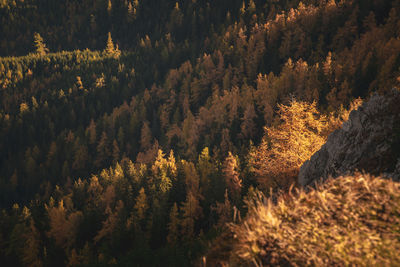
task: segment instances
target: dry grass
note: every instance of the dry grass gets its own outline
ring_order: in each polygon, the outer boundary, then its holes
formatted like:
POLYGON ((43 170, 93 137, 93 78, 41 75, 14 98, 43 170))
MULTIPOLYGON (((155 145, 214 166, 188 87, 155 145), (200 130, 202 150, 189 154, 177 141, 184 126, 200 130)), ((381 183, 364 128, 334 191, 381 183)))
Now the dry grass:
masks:
POLYGON ((249 214, 241 225, 231 225, 236 241, 232 252, 230 261, 232 265, 267 266, 271 265, 300 266, 308 265, 315 266, 346 266, 350 265, 365 266, 400 266, 400 184, 392 181, 361 174, 353 176, 331 179, 308 192, 301 190, 279 197, 276 203, 260 195, 254 204, 249 207, 249 214))

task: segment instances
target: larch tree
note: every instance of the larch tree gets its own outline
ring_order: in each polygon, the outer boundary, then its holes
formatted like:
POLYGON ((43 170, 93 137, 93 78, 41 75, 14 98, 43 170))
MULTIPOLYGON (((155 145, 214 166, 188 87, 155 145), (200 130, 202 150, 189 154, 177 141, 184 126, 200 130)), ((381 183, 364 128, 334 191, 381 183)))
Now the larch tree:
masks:
POLYGON ((103 161, 107 160, 110 154, 109 143, 108 138, 106 132, 103 131, 101 138, 98 143, 96 150, 97 150, 97 157, 95 163, 96 166, 100 166, 105 162, 103 161))
POLYGON ((74 160, 72 164, 72 168, 75 170, 81 170, 85 168, 87 163, 89 154, 88 153, 88 149, 86 145, 81 143, 79 140, 79 138, 77 138, 74 143, 73 147, 74 153, 74 160))
POLYGON ((185 177, 185 183, 187 192, 190 192, 197 197, 200 197, 200 190, 199 186, 200 182, 199 176, 195 167, 193 163, 192 162, 188 162, 184 160, 181 160, 181 164, 185 177))
POLYGON ((295 183, 300 166, 314 154, 325 142, 326 138, 322 133, 327 127, 326 117, 320 114, 316 107, 316 103, 297 102, 293 98, 288 106, 282 105, 278 105, 279 109, 278 113, 279 117, 282 122, 279 126, 275 127, 266 128, 266 135, 260 145, 251 155, 250 162, 254 168, 254 171, 258 178, 258 182, 264 189, 273 188, 287 188, 293 183, 295 183))
POLYGON ((168 230, 167 241, 170 245, 174 245, 178 240, 179 236, 179 228, 180 222, 178 208, 176 203, 174 203, 173 207, 172 207, 170 212, 169 219, 168 230))
POLYGON ((239 176, 239 169, 238 160, 237 158, 233 156, 231 152, 229 152, 227 157, 224 162, 223 172, 226 182, 227 185, 232 198, 237 200, 239 199, 242 187, 242 181, 239 176))
POLYGON ((147 197, 144 188, 142 187, 139 192, 139 194, 136 199, 136 202, 134 208, 136 210, 136 214, 139 221, 145 220, 144 219, 146 215, 146 211, 147 211, 149 207, 147 201, 147 197))
POLYGON ((118 47, 118 45, 114 46, 113 40, 112 39, 111 34, 112 33, 108 32, 108 36, 106 45, 105 52, 106 54, 114 57, 117 58, 120 56, 121 52, 118 47))
POLYGON ((153 138, 151 130, 148 121, 144 121, 143 124, 141 131, 141 135, 140 144, 142 150, 144 151, 149 149, 150 148, 151 148, 153 138))
POLYGON ((50 229, 47 233, 49 237, 53 238, 57 246, 64 248, 64 249, 70 247, 74 243, 76 236, 76 232, 78 229, 79 224, 83 216, 82 212, 78 211, 67 214, 67 210, 64 206, 64 202, 65 201, 61 200, 58 206, 45 206, 50 220, 50 229))
POLYGON ((224 227, 227 223, 232 222, 232 217, 233 219, 232 212, 232 205, 229 199, 228 192, 226 189, 224 196, 224 202, 222 203, 218 202, 214 205, 216 206, 211 206, 211 209, 215 211, 218 216, 217 228, 218 227, 224 227))
POLYGON ((158 188, 161 193, 166 193, 171 189, 172 185, 172 179, 175 179, 177 172, 174 155, 172 149, 171 151, 168 159, 165 158, 165 155, 161 149, 160 150, 159 148, 157 157, 152 166, 152 172, 156 179, 156 183, 158 188))
POLYGON ((86 129, 85 133, 87 137, 89 140, 89 144, 91 145, 95 143, 97 138, 96 129, 96 125, 93 119, 90 122, 89 126, 86 129))
POLYGON ((241 131, 240 136, 245 139, 250 138, 250 139, 254 137, 256 129, 256 125, 254 121, 255 117, 256 119, 256 114, 253 103, 249 105, 247 105, 247 106, 244 113, 243 120, 242 118, 243 121, 241 125, 241 131))
POLYGON ((114 138, 113 144, 112 145, 113 149, 112 153, 113 161, 115 164, 120 158, 120 150, 117 142, 114 138))
POLYGON ((124 208, 124 204, 122 200, 119 200, 116 206, 114 211, 113 212, 109 206, 106 211, 107 217, 107 219, 103 222, 103 226, 102 227, 94 238, 93 240, 97 243, 98 242, 102 239, 105 238, 112 238, 112 234, 113 235, 119 221, 119 216, 121 212, 122 212, 124 208))
POLYGON ((26 234, 25 245, 24 247, 22 260, 24 264, 24 265, 29 266, 40 267, 44 265, 40 256, 41 245, 40 238, 40 234, 36 227, 35 227, 33 219, 31 217, 29 224, 29 230, 26 234))
POLYGON ((195 223, 202 215, 202 209, 200 205, 198 197, 196 197, 190 190, 187 194, 186 200, 183 205, 181 209, 183 213, 182 217, 181 228, 182 235, 188 238, 190 238, 194 236, 195 232, 195 223))
POLYGON ((210 176, 214 168, 212 161, 211 163, 211 158, 209 154, 209 148, 205 147, 199 156, 198 159, 197 167, 200 175, 200 180, 201 186, 205 191, 209 188, 210 184, 210 176))
POLYGON ((46 55, 49 51, 49 50, 46 46, 43 39, 40 34, 36 32, 35 34, 34 32, 34 43, 36 51, 37 54, 41 56, 42 56, 46 55))

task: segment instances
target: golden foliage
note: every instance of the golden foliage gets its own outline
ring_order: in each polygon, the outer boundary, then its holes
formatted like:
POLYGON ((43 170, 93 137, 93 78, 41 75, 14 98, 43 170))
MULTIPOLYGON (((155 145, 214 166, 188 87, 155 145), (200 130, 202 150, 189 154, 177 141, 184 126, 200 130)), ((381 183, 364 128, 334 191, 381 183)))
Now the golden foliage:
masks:
POLYGON ((351 112, 359 107, 362 103, 362 99, 357 99, 351 103, 349 109, 340 108, 338 112, 329 114, 329 116, 322 115, 317 109, 315 102, 311 103, 297 101, 293 98, 288 105, 278 105, 279 110, 278 114, 282 123, 276 127, 266 128, 266 135, 258 148, 250 153, 250 163, 253 167, 259 183, 263 189, 288 189, 292 183, 296 183, 296 179, 301 165, 320 149, 322 145, 326 142, 327 136, 333 131, 341 127, 342 123, 348 119, 351 112))
POLYGON ((43 39, 40 35, 40 34, 35 32, 34 35, 34 44, 36 49, 36 53, 41 56, 42 56, 46 55, 49 51, 49 50, 44 43, 43 39))
POLYGON ((278 105, 279 109, 278 114, 283 123, 276 127, 266 128, 267 137, 264 138, 258 149, 251 153, 251 158, 250 162, 254 167, 254 171, 258 177, 258 181, 263 188, 288 188, 295 180, 299 169, 303 162, 307 160, 324 144, 326 139, 321 133, 327 128, 326 117, 321 115, 316 108, 316 103, 297 102, 294 98, 288 106, 282 105, 278 105))
POLYGON ((357 174, 353 176, 341 177, 330 180, 307 193, 301 190, 280 196, 275 203, 260 194, 254 204, 249 206, 249 213, 245 221, 239 225, 230 225, 237 242, 234 246, 231 260, 249 264, 254 263, 259 266, 281 265, 298 266, 394 266, 400 265, 400 198, 400 184, 393 181, 367 175, 357 174))

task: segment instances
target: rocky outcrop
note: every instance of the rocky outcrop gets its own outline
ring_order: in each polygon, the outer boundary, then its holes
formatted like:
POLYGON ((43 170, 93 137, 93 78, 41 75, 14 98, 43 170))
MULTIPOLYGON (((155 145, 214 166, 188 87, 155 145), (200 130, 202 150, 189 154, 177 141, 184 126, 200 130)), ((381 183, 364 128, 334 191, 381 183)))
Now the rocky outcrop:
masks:
POLYGON ((307 161, 301 167, 298 179, 300 185, 304 186, 312 184, 317 180, 353 173, 355 171, 364 171, 376 175, 383 174, 396 180, 400 180, 400 91, 394 88, 392 92, 384 96, 375 95, 356 110, 351 112, 348 121, 343 124, 341 129, 334 131, 328 138, 326 144, 307 161))

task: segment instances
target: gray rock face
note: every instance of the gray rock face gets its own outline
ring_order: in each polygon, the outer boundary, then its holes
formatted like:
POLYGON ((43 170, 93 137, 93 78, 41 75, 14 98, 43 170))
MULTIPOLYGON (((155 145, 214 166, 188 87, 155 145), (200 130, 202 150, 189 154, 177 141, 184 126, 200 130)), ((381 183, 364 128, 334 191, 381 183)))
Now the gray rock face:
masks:
POLYGON ((307 161, 301 167, 298 179, 300 185, 305 186, 309 185, 320 179, 325 179, 330 176, 335 177, 346 174, 350 174, 356 171, 364 171, 376 175, 382 174, 396 180, 400 180, 400 91, 394 88, 392 92, 385 96, 380 96, 376 95, 371 98, 356 110, 351 112, 348 121, 344 123, 341 129, 337 130, 330 134, 326 143, 307 161))

